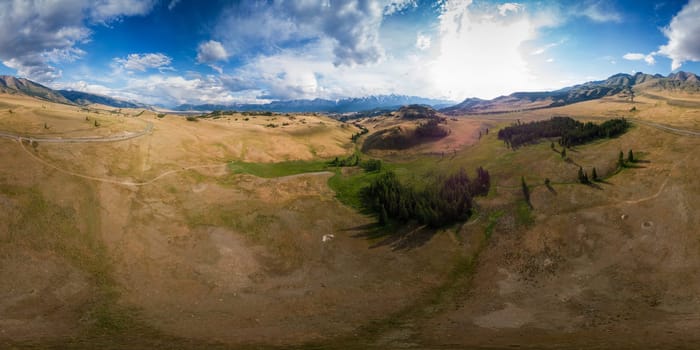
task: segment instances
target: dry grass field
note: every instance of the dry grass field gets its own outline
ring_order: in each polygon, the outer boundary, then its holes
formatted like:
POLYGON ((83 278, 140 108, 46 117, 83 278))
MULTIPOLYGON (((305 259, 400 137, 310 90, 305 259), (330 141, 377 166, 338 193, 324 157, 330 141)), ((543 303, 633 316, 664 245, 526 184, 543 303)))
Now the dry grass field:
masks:
MULTIPOLYGON (((319 115, 230 115, 189 121, 181 116, 95 106, 86 109, 0 94, 0 131, 37 137, 102 137, 140 131, 149 123, 154 127, 146 135, 124 141, 97 143, 38 143, 35 147, 4 137, 0 143, 0 348, 108 349, 367 348, 691 348, 700 341, 700 238, 698 232, 700 205, 700 163, 695 155, 700 139, 637 123, 619 138, 598 141, 569 150, 567 162, 545 142, 510 151, 496 136, 497 130, 519 118, 524 122, 563 114, 580 118, 623 117, 700 131, 696 96, 638 95, 633 103, 614 97, 529 112, 459 117, 446 121, 453 132, 446 138, 403 152, 375 152, 403 181, 419 183, 463 167, 471 173, 481 165, 493 175, 490 195, 477 200, 478 210, 468 222, 437 231, 411 226, 404 228, 406 242, 391 242, 374 225, 375 219, 341 203, 329 183, 354 177, 352 169, 335 174, 321 162, 356 152, 350 137, 360 129, 319 115), (596 168, 604 181, 589 186, 576 183, 577 167, 596 168), (632 149, 641 161, 616 173, 618 153, 632 149), (294 166, 300 168, 269 171, 270 176, 249 174, 253 164, 259 167, 294 166), (522 199, 521 176, 530 184, 532 209, 522 199), (545 177, 552 181, 551 190, 544 186, 545 177), (477 137, 487 127, 490 134, 477 137)), ((360 122, 372 132, 401 123, 387 118, 371 118, 360 122)))

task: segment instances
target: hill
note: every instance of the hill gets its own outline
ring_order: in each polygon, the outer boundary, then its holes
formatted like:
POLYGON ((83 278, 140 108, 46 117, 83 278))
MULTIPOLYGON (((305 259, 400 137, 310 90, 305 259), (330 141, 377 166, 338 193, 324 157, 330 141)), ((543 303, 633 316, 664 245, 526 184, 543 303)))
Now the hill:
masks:
POLYGON ((617 95, 621 97, 633 99, 635 93, 646 89, 679 91, 684 92, 700 92, 700 81, 696 74, 685 72, 673 73, 666 77, 657 74, 653 75, 645 74, 640 72, 633 75, 621 73, 613 75, 604 80, 589 82, 553 91, 537 92, 518 92, 505 96, 501 96, 491 100, 484 100, 469 98, 459 104, 442 109, 441 112, 450 115, 475 114, 487 114, 530 110, 560 106, 617 95))
POLYGON ((431 142, 447 137, 451 133, 451 129, 447 126, 446 119, 431 107, 420 105, 408 105, 400 108, 396 111, 385 116, 386 119, 393 120, 391 127, 380 129, 368 136, 363 144, 362 149, 365 152, 375 149, 382 150, 400 150, 410 148, 420 144, 431 142))
POLYGON ((65 104, 73 104, 72 102, 56 91, 45 86, 24 78, 17 78, 10 76, 2 75, 0 78, 0 92, 4 93, 25 95, 48 101, 65 104))

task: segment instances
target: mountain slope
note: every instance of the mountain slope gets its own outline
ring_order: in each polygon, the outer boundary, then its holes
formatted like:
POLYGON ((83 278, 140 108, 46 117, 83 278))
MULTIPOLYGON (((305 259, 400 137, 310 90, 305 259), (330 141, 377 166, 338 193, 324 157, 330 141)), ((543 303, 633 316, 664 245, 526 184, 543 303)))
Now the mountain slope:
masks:
POLYGON ((681 72, 670 74, 667 78, 657 74, 653 75, 645 74, 640 72, 632 75, 622 73, 611 76, 605 80, 589 82, 553 91, 537 92, 518 92, 505 96, 501 96, 491 100, 484 100, 469 98, 459 104, 442 109, 441 112, 449 115, 498 113, 554 107, 616 95, 625 96, 630 96, 636 91, 641 91, 645 89, 670 90, 678 90, 686 92, 700 92, 700 79, 694 73, 681 72))
POLYGON ((14 78, 16 77, 2 75, 0 78, 0 92, 5 93, 26 95, 48 101, 65 104, 74 104, 59 93, 47 87, 24 78, 14 78))
POLYGON ((113 107, 122 108, 143 108, 147 107, 146 105, 117 99, 106 96, 71 90, 58 90, 57 92, 74 103, 79 105, 100 104, 113 107))

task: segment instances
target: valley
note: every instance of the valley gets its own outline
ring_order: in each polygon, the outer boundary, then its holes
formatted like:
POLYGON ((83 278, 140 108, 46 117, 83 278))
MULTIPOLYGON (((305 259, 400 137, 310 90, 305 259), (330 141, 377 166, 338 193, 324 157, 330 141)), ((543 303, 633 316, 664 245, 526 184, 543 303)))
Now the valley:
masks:
POLYGON ((634 102, 618 94, 561 106, 515 112, 445 116, 437 125, 447 134, 397 149, 389 143, 377 149, 362 149, 363 142, 388 129, 409 135, 440 112, 409 106, 388 114, 343 122, 315 113, 272 114, 237 112, 193 118, 141 109, 91 105, 79 107, 15 94, 0 94, 0 160, 0 322, 0 346, 11 348, 131 349, 360 348, 623 348, 656 347, 692 348, 697 342, 700 242, 696 234, 699 188, 693 176, 700 168, 692 153, 700 144, 695 94, 671 92, 637 93, 634 102), (412 222, 379 227, 376 216, 363 211, 359 192, 382 172, 393 171, 401 182, 419 187, 464 168, 470 176, 480 166, 491 174, 489 195, 474 198, 475 206, 468 220, 435 229, 412 222), (560 154, 561 146, 547 140, 511 149, 497 137, 498 131, 514 123, 543 120, 563 115, 585 122, 624 118, 632 123, 627 133, 568 148, 566 160, 560 154), (382 160, 378 173, 355 165, 334 167, 329 162, 357 155, 361 161, 382 160), (591 185, 577 183, 577 169, 596 168, 602 180, 591 185), (619 169, 618 153, 633 150, 638 161, 619 169), (521 180, 528 185, 529 199, 523 199, 521 180))

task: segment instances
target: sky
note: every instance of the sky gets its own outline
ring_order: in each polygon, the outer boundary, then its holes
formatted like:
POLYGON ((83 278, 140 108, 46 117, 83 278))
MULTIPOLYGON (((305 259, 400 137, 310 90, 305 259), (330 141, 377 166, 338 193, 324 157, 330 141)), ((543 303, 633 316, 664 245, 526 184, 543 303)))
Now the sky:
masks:
POLYGON ((441 0, 269 0, 265 1, 181 0, 0 0, 0 74, 25 77, 53 88, 77 90, 156 105, 262 103, 274 100, 360 97, 370 95, 398 94, 460 101, 470 97, 491 98, 517 91, 551 90, 607 77, 614 74, 640 72, 666 74, 680 70, 700 73, 700 0, 664 1, 624 0, 534 1, 441 0))

